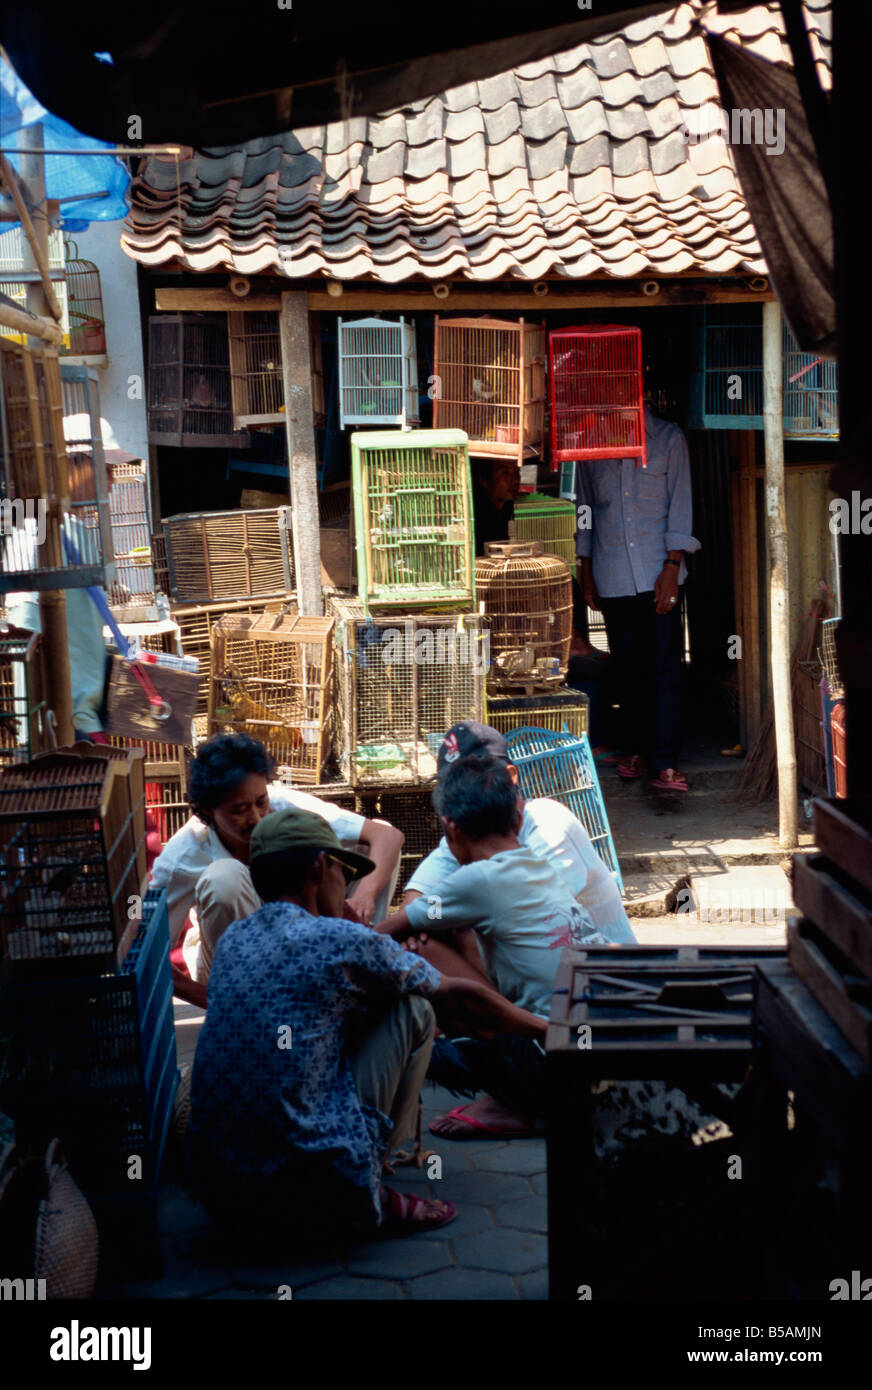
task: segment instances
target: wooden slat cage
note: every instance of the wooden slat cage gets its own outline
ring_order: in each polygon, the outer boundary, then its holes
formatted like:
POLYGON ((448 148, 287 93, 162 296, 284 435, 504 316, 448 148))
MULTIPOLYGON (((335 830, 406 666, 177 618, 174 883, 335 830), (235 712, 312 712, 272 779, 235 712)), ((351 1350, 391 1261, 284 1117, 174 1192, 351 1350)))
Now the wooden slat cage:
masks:
POLYGON ((249 426, 282 423, 284 419, 284 393, 278 312, 230 312, 227 316, 234 429, 244 429, 249 426))
POLYGON ((178 602, 201 602, 231 600, 244 597, 289 595, 294 587, 293 551, 290 507, 279 507, 185 514, 166 518, 163 524, 172 597, 178 602))
POLYGON ((13 762, 26 761, 48 745, 47 706, 41 639, 39 634, 7 626, 0 628, 0 766, 13 762))
POLYGON ((520 541, 540 541, 544 553, 556 555, 568 565, 572 574, 576 574, 576 511, 574 502, 535 493, 518 499, 514 505, 514 538, 520 541))
POLYGON ((33 962, 54 972, 75 973, 83 966, 115 969, 130 938, 129 897, 143 894, 146 880, 145 818, 142 755, 136 750, 124 751, 106 748, 99 752, 45 754, 32 761, 0 770, 0 872, 3 882, 0 897, 0 923, 4 962, 17 966, 33 962))
POLYGON ((514 458, 521 464, 526 458, 543 457, 545 434, 545 374, 546 334, 544 324, 488 318, 445 319, 437 315, 435 322, 434 359, 435 391, 433 406, 433 427, 463 430, 468 435, 470 455, 514 458))
POLYGON ((562 684, 567 673, 572 632, 572 580, 568 566, 555 556, 543 554, 538 542, 487 542, 484 555, 476 559, 476 588, 483 609, 490 639, 489 687, 521 686, 533 688, 537 685, 562 684))
POLYGON ((115 580, 110 595, 112 603, 119 606, 137 602, 146 603, 154 600, 155 580, 152 564, 147 492, 147 469, 144 462, 109 465, 110 486, 109 497, 115 567, 115 580))
POLYGON ((335 618, 336 688, 334 714, 334 748, 342 777, 352 785, 420 783, 435 775, 438 747, 448 728, 464 719, 482 720, 487 651, 482 621, 478 614, 405 614, 368 618, 359 603, 334 597, 330 605, 335 618))
POLYGON ((339 413, 341 430, 350 426, 371 425, 406 428, 419 420, 417 356, 414 323, 408 322, 401 316, 399 322, 375 317, 346 321, 340 315, 338 322, 339 413))
POLYGON ((486 723, 504 734, 521 727, 531 726, 559 732, 565 729, 576 736, 589 731, 589 698, 584 692, 568 689, 559 689, 552 692, 542 692, 532 695, 500 695, 487 698, 486 723))
POLYGON ((328 617, 299 617, 280 613, 249 617, 239 614, 227 615, 212 630, 212 672, 209 703, 209 734, 236 732, 249 734, 264 743, 280 768, 287 770, 294 782, 318 783, 328 751, 329 722, 332 708, 333 659, 332 652, 333 619, 328 617))
POLYGON ((148 403, 148 442, 184 448, 209 447, 245 447, 251 442, 247 431, 234 430, 226 315, 216 314, 155 315, 149 319, 148 403))
MULTIPOLYGON (((207 604, 188 607, 184 606, 173 606, 173 618, 178 623, 183 654, 198 658, 200 664, 201 684, 196 718, 207 715, 212 666, 211 636, 214 626, 226 615, 236 613, 258 616, 269 611, 279 611, 283 608, 293 612, 295 606, 282 604, 279 600, 248 601, 241 600, 234 604, 207 604)), ((205 724, 202 731, 205 734, 205 724)))
POLYGON ((591 325, 552 330, 549 334, 549 356, 551 404, 551 463, 555 470, 561 461, 622 457, 632 457, 645 466, 645 444, 641 333, 638 328, 612 325, 591 325))
POLYGON ((355 433, 351 436, 353 489, 358 585, 364 607, 401 608, 450 604, 465 609, 475 603, 475 584, 471 479, 466 436, 459 430, 428 431, 355 433))

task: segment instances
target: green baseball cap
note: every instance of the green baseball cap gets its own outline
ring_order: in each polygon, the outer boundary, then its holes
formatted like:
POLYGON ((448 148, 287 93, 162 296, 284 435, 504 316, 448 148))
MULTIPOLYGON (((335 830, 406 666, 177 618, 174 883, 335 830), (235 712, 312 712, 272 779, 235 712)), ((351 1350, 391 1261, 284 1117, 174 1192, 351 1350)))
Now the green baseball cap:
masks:
POLYGON ((263 856, 309 849, 324 851, 354 871, 357 880, 375 870, 375 864, 364 855, 345 849, 326 820, 318 814, 293 807, 266 814, 257 824, 251 834, 249 856, 251 861, 263 856))

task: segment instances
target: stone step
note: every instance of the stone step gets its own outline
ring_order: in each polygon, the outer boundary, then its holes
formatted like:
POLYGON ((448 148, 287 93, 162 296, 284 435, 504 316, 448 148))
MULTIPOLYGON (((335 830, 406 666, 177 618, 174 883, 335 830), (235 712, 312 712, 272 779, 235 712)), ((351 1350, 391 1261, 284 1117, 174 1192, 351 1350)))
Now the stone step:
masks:
MULTIPOLYGON (((699 847, 672 846, 660 851, 618 851, 622 874, 626 883, 627 878, 639 875, 673 875, 673 883, 679 883, 695 874, 717 875, 732 867, 747 866, 780 866, 791 859, 791 852, 785 850, 774 841, 726 840, 699 847)), ((814 845, 801 846, 797 853, 814 853, 814 845)))
POLYGON ((741 865, 729 868, 721 874, 706 873, 690 875, 688 887, 679 893, 678 912, 692 912, 699 924, 723 925, 743 922, 760 924, 782 922, 795 910, 789 878, 777 864, 741 865))
POLYGON ((639 872, 623 873, 624 887, 625 891, 624 906, 628 916, 632 919, 658 918, 670 912, 676 900, 676 887, 677 881, 675 873, 639 872))

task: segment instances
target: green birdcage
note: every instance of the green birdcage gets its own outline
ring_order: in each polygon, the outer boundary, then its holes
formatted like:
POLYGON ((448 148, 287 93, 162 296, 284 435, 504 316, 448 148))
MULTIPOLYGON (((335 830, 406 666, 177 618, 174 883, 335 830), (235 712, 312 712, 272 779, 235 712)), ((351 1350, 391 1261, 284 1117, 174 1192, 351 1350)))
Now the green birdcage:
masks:
POLYGON ((355 432, 351 437, 353 495, 360 597, 368 617, 371 608, 448 608, 458 611, 469 611, 475 603, 472 489, 466 433, 457 429, 389 432, 355 432))
POLYGON ((519 498, 514 505, 514 520, 515 536, 517 540, 539 540, 544 553, 555 555, 567 562, 573 577, 576 573, 576 510, 574 502, 541 494, 534 493, 519 498))

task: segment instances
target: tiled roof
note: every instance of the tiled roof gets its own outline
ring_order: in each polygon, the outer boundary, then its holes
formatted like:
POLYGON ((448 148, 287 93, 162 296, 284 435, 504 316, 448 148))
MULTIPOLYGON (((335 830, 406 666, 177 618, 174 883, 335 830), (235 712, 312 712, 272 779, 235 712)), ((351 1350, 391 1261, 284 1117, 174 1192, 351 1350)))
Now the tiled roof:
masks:
MULTIPOLYGON (((419 276, 429 280, 612 276, 766 272, 728 146, 719 135, 696 144, 681 138, 685 123, 719 107, 718 91, 700 21, 702 0, 688 0, 669 13, 633 22, 615 34, 390 112, 252 141, 242 147, 185 153, 181 161, 151 155, 135 182, 121 243, 133 258, 151 267, 172 263, 191 270, 402 282, 419 276)), ((770 61, 790 63, 778 5, 759 5, 745 12, 705 18, 706 27, 770 61)), ((830 84, 830 0, 805 0, 816 64, 830 84)))

